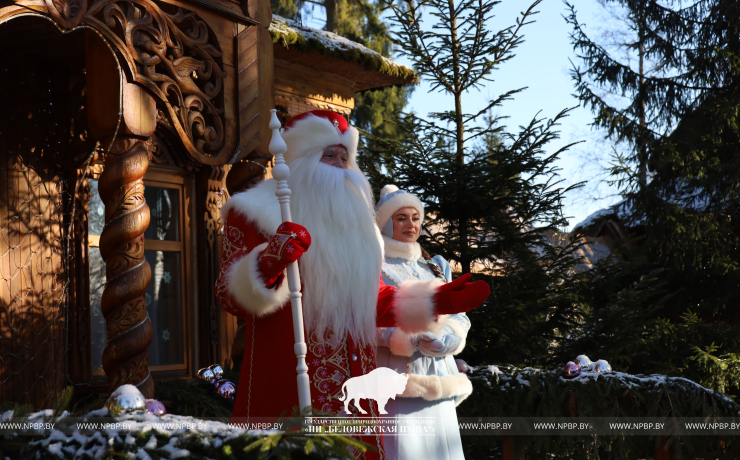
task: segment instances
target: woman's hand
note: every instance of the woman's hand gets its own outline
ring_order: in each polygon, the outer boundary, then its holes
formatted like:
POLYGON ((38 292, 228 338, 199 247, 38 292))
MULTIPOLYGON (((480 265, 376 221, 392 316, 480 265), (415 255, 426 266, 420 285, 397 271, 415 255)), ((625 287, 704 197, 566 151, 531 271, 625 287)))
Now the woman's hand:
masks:
POLYGON ((436 334, 429 332, 420 333, 419 350, 423 355, 433 357, 442 357, 453 353, 459 346, 462 340, 462 338, 454 333, 450 327, 446 326, 440 334, 436 334))

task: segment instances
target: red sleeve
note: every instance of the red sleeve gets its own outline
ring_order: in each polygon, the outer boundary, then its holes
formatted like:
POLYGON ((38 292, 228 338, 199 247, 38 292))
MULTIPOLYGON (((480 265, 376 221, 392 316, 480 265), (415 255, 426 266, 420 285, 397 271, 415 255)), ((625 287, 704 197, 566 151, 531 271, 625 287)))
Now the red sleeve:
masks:
POLYGON ((229 268, 233 264, 248 254, 257 246, 267 241, 267 238, 258 231, 255 225, 242 214, 230 210, 223 231, 223 240, 220 271, 215 290, 216 296, 222 308, 233 315, 244 318, 246 314, 244 310, 236 306, 236 301, 227 289, 226 274, 229 268))
POLYGON ((377 305, 377 312, 376 327, 392 327, 396 326, 396 320, 393 308, 393 304, 396 288, 393 286, 386 285, 383 280, 381 274, 377 305))

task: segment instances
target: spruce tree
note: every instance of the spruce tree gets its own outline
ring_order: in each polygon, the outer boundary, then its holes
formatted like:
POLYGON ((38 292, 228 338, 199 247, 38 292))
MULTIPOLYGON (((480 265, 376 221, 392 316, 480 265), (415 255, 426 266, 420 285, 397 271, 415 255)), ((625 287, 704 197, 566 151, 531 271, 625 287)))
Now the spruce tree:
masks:
POLYGON ((613 59, 606 50, 586 35, 572 6, 568 21, 574 26, 573 43, 585 68, 574 67, 575 86, 582 102, 593 109, 596 126, 604 128, 613 139, 626 141, 633 149, 614 170, 623 193, 623 221, 639 238, 639 247, 626 255, 626 261, 601 267, 603 276, 596 281, 595 295, 588 299, 594 310, 574 347, 588 345, 603 357, 623 362, 633 372, 655 372, 682 375, 725 392, 740 385, 740 363, 736 354, 740 346, 740 253, 738 246, 740 233, 740 160, 737 155, 740 138, 737 116, 740 103, 740 12, 735 1, 722 0, 701 1, 684 7, 681 2, 616 1, 628 11, 628 19, 636 26, 644 54, 660 66, 661 74, 645 75, 613 59), (592 88, 605 87, 632 97, 632 103, 621 109, 609 106, 592 88), (654 170, 651 178, 643 182, 636 166, 645 161, 654 170), (640 120, 640 107, 645 107, 644 124, 640 120))
POLYGON ((473 324, 463 356, 474 363, 542 364, 548 361, 551 351, 577 326, 580 315, 580 277, 574 273, 575 259, 571 256, 578 244, 569 240, 555 244, 543 236, 557 231, 566 223, 561 214, 561 200, 567 190, 560 186, 554 161, 565 148, 548 154, 544 149, 557 135, 554 129, 567 110, 550 121, 535 117, 513 134, 502 125, 503 117, 489 116, 522 89, 513 89, 479 107, 464 107, 463 95, 476 90, 492 80, 523 40, 522 30, 531 20, 539 1, 535 1, 511 27, 495 32, 488 29, 497 1, 487 0, 437 0, 411 1, 387 5, 392 13, 394 41, 399 52, 411 60, 417 73, 436 91, 453 97, 450 106, 423 118, 412 114, 405 115, 401 125, 405 136, 398 142, 384 142, 382 169, 376 168, 363 156, 363 163, 376 188, 392 183, 419 196, 426 206, 425 231, 418 241, 430 253, 443 255, 459 273, 474 272, 475 277, 489 281, 493 294, 484 306, 470 313, 473 324))

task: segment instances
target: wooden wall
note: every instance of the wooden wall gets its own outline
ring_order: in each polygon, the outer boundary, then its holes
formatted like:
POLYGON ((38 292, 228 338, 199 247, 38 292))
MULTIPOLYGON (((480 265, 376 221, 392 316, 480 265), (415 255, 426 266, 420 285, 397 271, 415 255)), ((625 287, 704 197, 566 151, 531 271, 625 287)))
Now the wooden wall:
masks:
POLYGON ((12 64, 0 56, 0 87, 13 89, 0 96, 0 185, 0 400, 33 405, 37 408, 52 406, 58 390, 66 383, 66 307, 65 290, 67 279, 63 262, 66 228, 64 217, 69 192, 61 162, 66 156, 69 143, 64 107, 66 94, 64 70, 15 55, 12 64))

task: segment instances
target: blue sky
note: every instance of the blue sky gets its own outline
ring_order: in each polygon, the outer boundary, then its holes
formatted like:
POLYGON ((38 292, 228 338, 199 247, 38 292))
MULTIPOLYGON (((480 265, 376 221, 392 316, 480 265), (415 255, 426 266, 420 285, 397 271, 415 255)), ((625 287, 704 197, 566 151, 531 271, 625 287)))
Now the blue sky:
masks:
MULTIPOLYGON (((507 91, 523 87, 528 87, 497 110, 498 115, 510 117, 503 123, 514 133, 519 125, 526 124, 540 111, 540 117, 552 118, 563 109, 578 106, 570 74, 570 59, 576 62, 569 38, 570 27, 563 18, 567 8, 561 0, 544 0, 537 8, 538 14, 533 17, 535 22, 523 28, 524 42, 515 51, 516 56, 502 66, 493 75, 494 80, 479 92, 475 91, 463 97, 463 110, 468 113, 474 113, 483 108, 487 101, 507 91)), ((585 181, 587 185, 567 195, 563 211, 572 226, 583 220, 590 214, 619 200, 615 190, 605 184, 603 168, 607 165, 611 144, 603 140, 599 132, 592 131, 589 126, 592 116, 588 110, 578 107, 560 124, 560 140, 553 141, 545 150, 550 154, 568 143, 580 142, 561 155, 558 165, 563 170, 559 172, 566 185, 585 181)), ((422 81, 413 94, 408 109, 421 115, 453 107, 452 98, 435 92, 430 94, 428 84, 422 81)), ((504 0, 494 8, 495 17, 490 24, 490 30, 499 30, 510 25, 531 2, 524 0, 504 0)), ((579 14, 579 21, 587 25, 587 30, 593 32, 607 20, 596 0, 571 0, 579 14)), ((317 8, 314 17, 305 24, 320 29, 324 23, 317 8)), ((397 62, 409 64, 404 58, 395 57, 397 62)))

